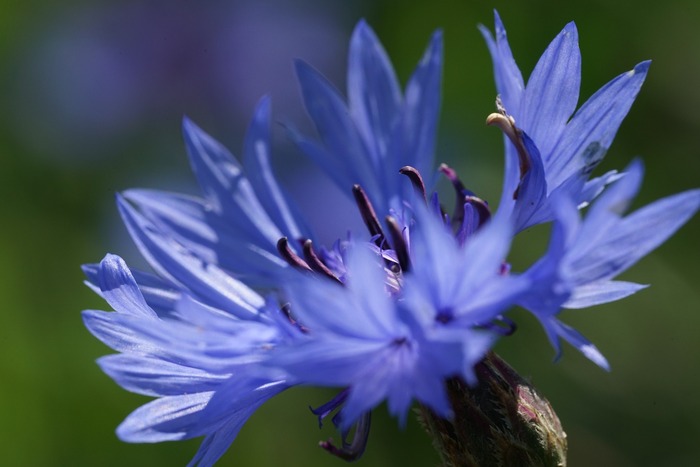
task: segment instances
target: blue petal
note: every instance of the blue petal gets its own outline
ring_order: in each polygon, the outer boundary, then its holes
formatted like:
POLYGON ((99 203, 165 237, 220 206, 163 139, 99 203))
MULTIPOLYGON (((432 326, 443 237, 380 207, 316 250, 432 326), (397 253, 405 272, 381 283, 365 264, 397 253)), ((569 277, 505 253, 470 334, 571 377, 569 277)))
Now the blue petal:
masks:
POLYGON ((514 59, 508 43, 506 31, 504 26, 498 13, 494 9, 495 27, 495 40, 488 29, 480 24, 479 28, 487 43, 492 58, 496 83, 497 91, 505 108, 512 112, 520 108, 521 100, 525 87, 521 73, 514 59))
POLYGON ((256 236, 274 246, 282 234, 266 213, 256 195, 250 182, 244 175, 241 167, 232 155, 220 144, 185 117, 183 121, 183 133, 193 169, 203 192, 212 206, 217 212, 226 214, 231 219, 246 219, 245 221, 237 220, 237 227, 243 230, 252 236, 256 236))
POLYGON ((363 136, 366 145, 369 149, 377 166, 381 166, 381 156, 385 155, 397 121, 399 117, 402 104, 402 98, 397 78, 387 55, 375 34, 365 21, 361 20, 354 30, 350 44, 347 85, 350 111, 359 131, 363 136))
POLYGON ((561 134, 568 120, 575 110, 578 99, 580 85, 581 59, 578 44, 578 34, 574 23, 568 23, 563 30, 550 44, 538 62, 528 81, 524 97, 519 110, 511 110, 519 126, 529 133, 543 155, 548 155, 561 134))
POLYGON ((244 147, 245 163, 248 176, 256 194, 265 210, 276 226, 280 228, 285 236, 291 239, 311 238, 310 232, 297 221, 301 218, 295 209, 291 206, 273 174, 270 162, 270 116, 271 110, 270 99, 266 96, 259 102, 247 132, 244 147))
MULTIPOLYGON (((87 310, 82 313, 83 321, 85 325, 91 333, 101 341, 113 349, 120 352, 144 354, 153 354, 159 352, 160 348, 153 343, 148 337, 134 330, 134 323, 142 322, 145 319, 132 315, 127 315, 119 313, 107 312, 92 310, 87 310)), ((147 320, 150 326, 153 321, 147 320)))
POLYGON ((601 281, 583 285, 573 289, 572 295, 567 302, 562 305, 563 308, 574 309, 585 308, 622 299, 635 293, 638 291, 647 287, 647 285, 620 281, 601 281))
POLYGON ((205 420, 201 420, 199 415, 212 397, 213 392, 203 392, 183 395, 162 397, 142 406, 130 414, 117 429, 117 435, 122 441, 138 443, 143 442, 151 443, 165 441, 187 439, 203 435, 209 427, 205 420))
MULTIPOLYGON (((137 270, 130 270, 133 276, 143 297, 150 308, 160 317, 169 316, 174 309, 174 303, 179 299, 180 295, 179 291, 175 290, 173 285, 154 275, 137 270)), ((100 264, 87 264, 82 266, 82 269, 87 278, 86 284, 94 291, 101 296, 103 295, 99 287, 99 278, 100 264)))
POLYGON ((244 278, 254 284, 268 285, 289 267, 279 256, 275 247, 259 236, 251 236, 237 228, 236 222, 211 213, 201 200, 187 196, 150 190, 128 190, 123 195, 161 234, 171 238, 199 258, 208 263, 216 263, 220 268, 230 271, 238 277, 244 278))
POLYGON ((433 35, 428 48, 406 86, 404 105, 400 125, 400 133, 394 138, 391 155, 386 168, 391 172, 397 171, 402 167, 408 165, 415 167, 425 177, 433 172, 433 159, 438 119, 441 101, 442 58, 443 54, 443 40, 441 31, 436 31, 433 35))
POLYGON ((551 151, 551 159, 546 160, 548 167, 548 181, 555 187, 573 174, 583 171, 585 176, 598 164, 611 144, 622 121, 627 114, 637 95, 646 77, 651 62, 647 61, 639 64, 632 70, 617 77, 598 90, 576 113, 567 126, 562 137, 551 151))
POLYGON ((162 235, 141 215, 118 195, 118 206, 125 224, 142 254, 159 274, 190 289, 200 298, 243 319, 250 319, 256 316, 260 307, 264 305, 264 300, 253 291, 224 272, 213 263, 208 263, 197 257, 169 238, 162 235))
POLYGON ((226 379, 229 375, 215 375, 202 370, 165 361, 155 358, 137 355, 120 354, 103 357, 97 361, 103 371, 111 377, 126 390, 140 394, 152 396, 170 396, 198 392, 212 391, 226 379))
POLYGON ((207 435, 189 466, 199 465, 200 467, 213 465, 217 460, 228 448, 235 439, 239 431, 255 411, 268 400, 289 387, 283 382, 277 382, 261 384, 254 379, 239 376, 230 380, 218 389, 200 415, 211 424, 215 423, 219 427, 214 432, 207 435))
POLYGON ((368 193, 381 193, 381 189, 376 180, 376 171, 382 169, 375 165, 340 95, 327 80, 311 67, 302 61, 295 61, 296 70, 302 93, 306 110, 314 123, 321 138, 330 156, 334 158, 337 169, 342 171, 344 181, 341 185, 340 189, 349 190, 356 183, 360 183, 368 193))
POLYGON ((664 198, 636 211, 622 220, 597 244, 596 248, 585 255, 580 255, 570 266, 576 280, 580 284, 611 278, 626 270, 641 258, 660 245, 690 219, 700 207, 700 190, 696 189, 664 198))
POLYGON ((551 317, 549 324, 552 326, 552 331, 576 348, 587 358, 605 370, 610 371, 609 363, 599 350, 586 338, 580 333, 571 327, 551 317))
POLYGON ((523 132, 521 138, 530 158, 530 166, 518 187, 518 192, 517 199, 515 203, 514 222, 516 232, 521 231, 530 226, 535 225, 550 217, 550 209, 547 198, 547 183, 544 168, 538 148, 529 136, 523 132))
POLYGON ((139 289, 130 271, 122 259, 115 255, 108 254, 102 261, 98 273, 98 284, 104 298, 116 311, 126 314, 149 318, 157 318, 156 313, 149 307, 139 289))

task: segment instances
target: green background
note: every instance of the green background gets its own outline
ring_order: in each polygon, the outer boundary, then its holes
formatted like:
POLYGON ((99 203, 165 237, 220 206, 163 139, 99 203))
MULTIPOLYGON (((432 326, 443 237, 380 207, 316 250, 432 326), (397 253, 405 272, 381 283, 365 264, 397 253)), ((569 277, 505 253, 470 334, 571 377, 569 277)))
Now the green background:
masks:
MULTIPOLYGON (((178 63, 179 50, 191 57, 216 47, 217 36, 210 34, 205 20, 214 17, 223 25, 252 2, 61 2, 4 0, 0 8, 0 379, 0 464, 10 466, 183 465, 194 455, 199 441, 145 445, 122 444, 113 433, 119 421, 148 398, 127 394, 100 371, 93 361, 109 351, 83 328, 80 310, 105 307, 83 284, 79 264, 98 261, 108 251, 123 255, 132 266, 142 264, 119 222, 112 194, 132 186, 187 189, 192 184, 178 126, 182 114, 188 113, 238 154, 245 123, 243 116, 250 115, 257 95, 228 110, 200 77, 218 74, 214 60, 178 63), (180 26, 180 47, 171 52, 175 65, 156 76, 117 67, 105 75, 112 84, 103 88, 88 77, 99 53, 85 60, 81 52, 101 41, 124 43, 133 37, 131 13, 113 14, 113 9, 147 5, 152 16, 144 20, 138 45, 116 50, 125 63, 149 42, 166 43, 171 39, 157 25, 166 19, 180 26), (156 82, 129 103, 114 90, 138 88, 147 75, 156 82), (187 26, 199 7, 209 14, 195 29, 187 26), (73 38, 55 54, 50 47, 66 35, 73 38), (200 49, 187 51, 188 40, 196 40, 200 49), (99 28, 90 22, 94 15, 104 18, 99 28)), ((491 200, 500 192, 501 136, 483 123, 495 100, 490 58, 475 25, 492 25, 492 8, 500 9, 518 63, 526 77, 548 43, 570 19, 578 24, 583 60, 582 98, 643 59, 654 59, 649 77, 607 157, 604 168, 623 168, 634 156, 642 156, 648 171, 637 205, 698 185, 700 164, 700 3, 689 0, 654 2, 593 0, 584 2, 388 1, 336 1, 271 2, 251 17, 254 44, 238 45, 272 51, 284 44, 284 35, 269 36, 290 14, 326 28, 315 44, 315 28, 290 29, 288 34, 306 34, 308 51, 294 50, 303 59, 314 55, 332 37, 331 57, 320 68, 342 88, 347 40, 356 21, 363 16, 375 28, 405 82, 435 27, 445 31, 446 60, 438 158, 456 167, 469 187, 491 200)), ((496 349, 551 400, 569 434, 571 466, 697 465, 700 435, 700 318, 697 265, 700 224, 696 218, 672 239, 622 277, 653 286, 620 303, 564 313, 563 318, 593 340, 610 360, 613 371, 606 374, 568 347, 558 364, 537 322, 517 311, 520 330, 496 349)), ((322 404, 333 392, 296 388, 270 402, 255 414, 219 465, 344 465, 315 446, 318 440, 334 435, 330 429, 319 430, 306 406, 322 404)), ((437 458, 415 419, 402 431, 381 406, 376 412, 368 450, 358 466, 437 465, 437 458)), ((273 101, 286 100, 298 111, 287 118, 304 127, 290 63, 274 74, 262 64, 265 52, 228 64, 238 74, 220 79, 234 89, 241 75, 265 76, 262 86, 277 80, 273 101)), ((543 251, 548 230, 536 228, 517 239, 513 262, 522 267, 543 251)), ((297 155, 281 142, 280 153, 291 154, 278 165, 298 169, 297 155)))

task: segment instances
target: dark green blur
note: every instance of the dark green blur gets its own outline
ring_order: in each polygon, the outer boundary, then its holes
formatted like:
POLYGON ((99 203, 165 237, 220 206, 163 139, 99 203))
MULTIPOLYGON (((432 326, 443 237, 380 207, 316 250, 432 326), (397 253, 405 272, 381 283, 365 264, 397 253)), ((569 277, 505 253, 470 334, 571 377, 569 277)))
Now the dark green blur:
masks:
MULTIPOLYGON (((79 311, 106 307, 82 282, 81 263, 99 261, 107 251, 120 254, 132 265, 143 265, 121 226, 113 202, 114 192, 135 186, 185 190, 191 182, 178 121, 187 112, 239 155, 245 120, 225 121, 226 114, 206 89, 175 89, 165 106, 139 113, 117 131, 98 126, 86 128, 63 147, 64 128, 73 104, 36 87, 34 81, 47 83, 40 60, 32 60, 42 40, 86 10, 140 2, 31 2, 3 2, 0 11, 0 343, 0 464, 11 466, 121 466, 184 465, 196 451, 199 441, 134 446, 118 441, 113 430, 129 412, 149 399, 124 392, 99 370, 94 360, 110 351, 83 328, 79 311), (46 106, 52 102, 61 109, 54 122, 46 106)), ((468 187, 490 200, 498 197, 502 167, 501 137, 496 129, 483 126, 495 99, 490 59, 476 24, 492 25, 492 8, 499 8, 516 58, 526 77, 547 44, 569 20, 577 21, 583 58, 582 101, 609 79, 651 57, 651 73, 606 159, 603 169, 622 168, 635 156, 642 156, 648 171, 636 206, 700 184, 700 3, 689 0, 647 1, 528 2, 433 0, 428 2, 335 0, 323 2, 299 1, 295 13, 311 15, 322 9, 341 41, 338 70, 321 69, 337 80, 344 75, 345 44, 355 22, 363 16, 373 26, 389 51, 403 83, 419 58, 432 30, 440 26, 445 32, 446 62, 438 160, 455 166, 468 187)), ((696 218, 667 243, 622 277, 653 286, 620 303, 565 313, 562 318, 594 341, 610 361, 613 371, 606 374, 568 346, 557 364, 540 326, 525 313, 516 311, 520 331, 500 343, 496 350, 550 399, 569 437, 570 466, 692 466, 700 453, 700 315, 697 266, 700 223, 696 218)), ((300 388, 274 399, 253 417, 219 465, 274 466, 345 465, 316 447, 317 441, 336 434, 327 426, 321 432, 307 407, 325 402, 333 391, 300 388)), ((413 416, 403 432, 382 406, 375 412, 371 438, 361 466, 437 465, 437 457, 413 416)), ((513 264, 522 268, 544 251, 548 230, 541 228, 522 234, 514 246, 513 264)), ((183 16, 182 25, 198 2, 149 2, 166 17, 183 16)), ((110 121, 99 101, 86 121, 110 121)), ((132 34, 115 15, 110 34, 132 34)), ((171 79, 160 74, 163 88, 180 78, 176 66, 171 79)), ((235 68, 256 73, 256 63, 235 63, 235 68)), ((301 105, 292 88, 288 96, 272 95, 301 105)), ((227 2, 202 2, 202 8, 215 9, 227 2)), ((287 73, 269 79, 294 80, 290 64, 287 73)), ((62 59, 69 66, 74 58, 69 49, 62 59)), ((250 116, 252 103, 236 111, 250 116)))

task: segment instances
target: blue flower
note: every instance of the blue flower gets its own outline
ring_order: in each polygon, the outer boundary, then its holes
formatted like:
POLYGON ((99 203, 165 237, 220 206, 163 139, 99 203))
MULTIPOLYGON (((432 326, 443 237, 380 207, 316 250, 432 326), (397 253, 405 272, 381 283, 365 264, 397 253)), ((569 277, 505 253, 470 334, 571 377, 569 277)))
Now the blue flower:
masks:
POLYGON ((596 347, 577 331, 558 320, 556 316, 562 308, 579 309, 622 299, 646 287, 640 284, 612 280, 661 244, 694 215, 700 206, 700 190, 691 190, 659 200, 626 216, 623 215, 639 189, 643 173, 642 162, 635 161, 627 168, 625 176, 610 187, 594 202, 581 221, 575 201, 563 195, 554 200, 555 221, 549 251, 523 275, 531 277, 532 290, 521 297, 520 303, 539 319, 559 356, 561 350, 559 339, 563 338, 601 367, 609 369, 608 363, 596 347))
POLYGON ((401 201, 413 195, 411 188, 396 174, 405 166, 414 167, 420 174, 433 176, 433 162, 440 98, 442 63, 442 35, 439 31, 435 33, 421 61, 410 79, 403 97, 397 78, 385 51, 372 30, 364 21, 360 21, 352 35, 349 54, 347 83, 348 105, 344 103, 341 95, 321 74, 300 60, 295 64, 306 109, 320 135, 322 145, 296 134, 297 144, 346 194, 355 183, 363 187, 379 213, 403 210, 401 201))
POLYGON ((613 279, 670 236, 693 215, 700 205, 700 190, 692 190, 656 202, 629 215, 622 216, 642 181, 641 163, 633 163, 623 174, 611 173, 589 181, 588 176, 610 144, 646 73, 646 63, 619 77, 595 94, 569 121, 578 97, 579 57, 574 26, 570 23, 548 48, 525 88, 496 14, 496 40, 484 30, 494 61, 501 103, 488 122, 500 127, 508 139, 503 196, 497 212, 462 184, 455 171, 443 164, 439 170, 453 186, 457 200, 449 216, 435 193, 429 196, 440 90, 442 42, 437 32, 402 96, 390 62, 370 27, 360 21, 351 40, 348 80, 348 105, 321 75, 303 62, 296 63, 304 101, 322 141, 320 145, 293 133, 295 140, 340 187, 352 193, 370 236, 351 235, 328 248, 314 246, 313 235, 276 180, 270 166, 270 101, 264 97, 257 107, 244 144, 244 167, 222 146, 186 118, 183 125, 187 149, 202 192, 202 197, 133 189, 117 197, 118 208, 132 238, 156 274, 129 270, 119 257, 108 254, 100 264, 83 267, 89 284, 115 311, 84 311, 85 326, 118 354, 99 359, 101 368, 125 389, 157 398, 130 414, 116 431, 121 439, 135 443, 206 437, 190 465, 212 465, 225 451, 249 417, 268 400, 293 385, 338 387, 338 395, 313 411, 320 422, 330 415, 342 434, 342 446, 322 442, 324 448, 347 460, 357 459, 366 447, 371 411, 384 401, 403 426, 413 400, 448 419, 453 413, 446 391, 446 379, 459 378, 474 386, 479 383, 475 369, 499 339, 516 331, 507 313, 519 304, 537 316, 558 353, 563 338, 605 369, 609 363, 591 342, 557 318, 562 308, 582 308, 623 298, 645 287, 613 279), (514 235, 530 225, 553 221, 553 233, 547 253, 522 273, 511 273, 507 258, 514 235), (590 203, 582 220, 579 210, 590 203))
MULTIPOLYGON (((495 12, 495 39, 486 27, 480 26, 493 60, 496 84, 502 111, 514 119, 513 125, 528 135, 538 149, 544 180, 541 184, 542 190, 529 199, 519 199, 515 206, 516 232, 533 225, 552 220, 553 214, 548 201, 555 193, 563 192, 579 205, 584 206, 599 194, 606 186, 620 177, 614 170, 588 181, 591 172, 600 163, 611 144, 620 125, 634 101, 645 79, 650 62, 643 62, 612 80, 595 93, 574 113, 579 97, 581 66, 577 29, 573 22, 568 24, 550 44, 538 62, 525 85, 509 46, 505 29, 497 12, 495 12), (535 203, 536 209, 528 206, 535 203), (525 215, 521 210, 529 210, 525 215)), ((520 160, 520 177, 524 177, 523 167, 537 162, 527 161, 528 155, 516 149, 515 145, 506 141, 506 176, 502 201, 512 199, 519 177, 516 161, 520 160)))

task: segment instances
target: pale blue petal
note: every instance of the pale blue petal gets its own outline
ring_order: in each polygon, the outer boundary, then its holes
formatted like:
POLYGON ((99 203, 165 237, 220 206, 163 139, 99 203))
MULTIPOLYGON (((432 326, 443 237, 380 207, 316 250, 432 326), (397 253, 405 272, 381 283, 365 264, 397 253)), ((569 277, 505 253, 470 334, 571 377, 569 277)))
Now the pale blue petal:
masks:
POLYGON ((271 107, 270 100, 267 95, 259 102, 247 132, 244 147, 244 160, 248 177, 260 202, 275 225, 282 231, 283 235, 291 239, 310 238, 310 233, 298 222, 301 218, 296 210, 289 201, 289 197, 282 191, 273 173, 270 162, 271 142, 270 121, 271 107))
POLYGON ((525 87, 521 73, 514 59, 508 43, 506 31, 504 26, 498 13, 494 9, 495 29, 495 40, 487 28, 480 25, 479 28, 487 43, 492 58, 497 91, 505 108, 512 112, 518 110, 520 106, 525 87))
POLYGON ((651 62, 647 61, 639 64, 632 70, 617 77, 596 92, 576 113, 565 129, 563 136, 551 151, 551 159, 547 160, 548 181, 555 186, 574 174, 583 171, 583 175, 588 175, 602 159, 605 153, 611 145, 618 129, 633 103, 646 77, 651 62))
POLYGON ((139 355, 120 354, 118 355, 111 355, 98 359, 98 363, 104 372, 114 379, 120 386, 129 391, 150 396, 171 396, 196 392, 214 391, 229 375, 215 375, 209 372, 199 369, 181 365, 156 358, 139 355))
POLYGON ((564 339, 577 349, 587 358, 605 370, 610 371, 610 367, 608 361, 596 347, 586 338, 580 333, 573 328, 553 318, 551 320, 554 330, 558 336, 564 339))
POLYGON ((270 219, 256 195, 250 182, 245 176, 241 167, 229 151, 189 120, 185 118, 183 122, 183 132, 193 170, 198 179, 201 188, 207 199, 218 213, 225 213, 230 219, 238 219, 237 226, 251 236, 256 236, 274 246, 282 235, 279 229, 270 219))
POLYGON ((395 139, 392 149, 394 156, 389 162, 395 164, 387 167, 390 176, 404 166, 409 165, 417 169, 425 178, 433 173, 433 157, 435 149, 435 143, 441 100, 442 61, 443 49, 442 31, 436 31, 432 37, 428 48, 406 86, 404 101, 404 106, 401 118, 399 137, 395 139))
POLYGON ((122 313, 147 318, 157 318, 156 313, 148 306, 135 281, 130 271, 122 259, 115 255, 108 254, 101 262, 98 274, 98 284, 104 298, 112 307, 115 310, 122 313))
POLYGON ((373 31, 362 19, 356 26, 351 39, 348 66, 347 88, 350 111, 359 131, 362 135, 366 146, 370 151, 377 166, 381 166, 382 162, 381 158, 385 155, 395 126, 400 115, 402 100, 399 84, 387 54, 373 31))
POLYGON ((575 287, 569 300, 562 305, 563 308, 574 309, 578 309, 585 308, 622 299, 635 293, 638 291, 647 287, 647 285, 621 281, 600 281, 575 287))
POLYGON ((134 330, 135 323, 146 321, 152 327, 154 322, 150 319, 144 320, 143 318, 132 315, 110 312, 91 310, 87 310, 82 313, 83 321, 85 325, 92 334, 101 341, 113 349, 119 352, 142 354, 154 354, 160 352, 161 348, 156 345, 146 336, 139 332, 134 330))
POLYGON ((328 81, 309 65, 301 61, 295 61, 296 70, 302 93, 306 110, 314 123, 330 157, 335 158, 344 175, 344 183, 339 187, 344 190, 350 190, 354 184, 360 183, 368 193, 381 193, 381 188, 376 181, 376 172, 380 167, 375 166, 343 100, 337 91, 328 81))
POLYGON ((578 35, 574 23, 568 23, 563 30, 550 44, 539 60, 529 79, 519 111, 509 109, 513 114, 519 127, 525 130, 536 143, 545 158, 561 135, 568 120, 575 110, 579 94, 581 70, 581 59, 578 44, 578 35))
POLYGON ((201 429, 204 421, 199 419, 199 415, 212 396, 213 392, 203 392, 183 395, 162 397, 140 407, 128 416, 117 429, 117 435, 122 441, 138 443, 144 442, 151 443, 165 441, 189 439, 203 434, 201 429))
POLYGON ((268 285, 288 268, 288 264, 281 259, 275 247, 258 235, 252 236, 238 229, 235 222, 214 214, 198 199, 186 196, 150 190, 128 190, 123 195, 161 234, 171 238, 205 262, 217 264, 221 268, 249 281, 253 284, 268 285))
POLYGON ((142 254, 159 274, 186 287, 202 299, 246 320, 256 316, 259 308, 264 305, 264 300, 256 293, 243 284, 224 272, 213 263, 207 263, 184 248, 180 244, 156 231, 151 224, 122 198, 118 196, 118 206, 124 222, 142 254))
POLYGON ((692 217, 700 206, 700 190, 696 189, 664 198, 636 211, 623 219, 587 254, 579 256, 569 267, 572 275, 579 285, 614 277, 627 269, 665 241, 692 217))

